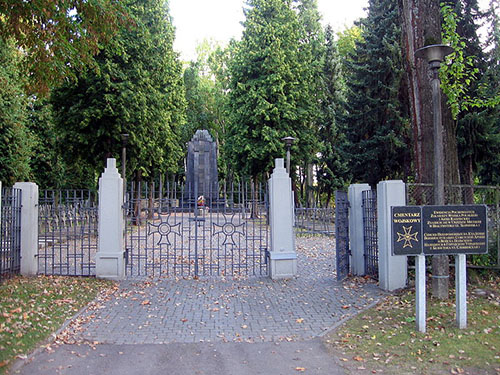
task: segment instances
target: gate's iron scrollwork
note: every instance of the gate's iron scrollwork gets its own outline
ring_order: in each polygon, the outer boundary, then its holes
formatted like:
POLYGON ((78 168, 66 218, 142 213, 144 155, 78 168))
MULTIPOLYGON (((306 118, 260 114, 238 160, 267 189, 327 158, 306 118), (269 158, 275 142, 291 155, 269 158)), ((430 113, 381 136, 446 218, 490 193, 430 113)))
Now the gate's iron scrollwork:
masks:
POLYGON ((217 195, 221 198, 210 199, 200 196, 196 200, 188 196, 184 196, 184 189, 175 185, 157 188, 142 184, 131 184, 128 192, 125 206, 126 224, 126 271, 128 276, 159 276, 163 275, 186 276, 232 276, 245 275, 254 276, 267 275, 267 257, 268 235, 267 210, 267 193, 261 186, 255 189, 250 189, 250 183, 231 184, 229 189, 224 189, 217 195))

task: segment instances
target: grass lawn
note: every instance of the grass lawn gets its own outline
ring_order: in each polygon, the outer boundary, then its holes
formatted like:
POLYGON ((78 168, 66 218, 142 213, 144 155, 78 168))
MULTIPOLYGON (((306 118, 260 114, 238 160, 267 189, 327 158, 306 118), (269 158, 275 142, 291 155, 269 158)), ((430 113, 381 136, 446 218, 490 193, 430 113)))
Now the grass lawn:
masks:
POLYGON ((32 350, 45 340, 63 324, 65 320, 71 317, 83 307, 93 300, 101 290, 110 288, 114 283, 93 278, 57 277, 37 276, 39 277, 16 277, 4 281, 0 286, 0 373, 4 373, 10 364, 12 364, 16 357, 23 358, 32 350))
POLYGON ((458 329, 455 322, 455 301, 454 290, 450 292, 451 300, 443 302, 427 296, 427 333, 421 333, 416 330, 415 317, 415 297, 414 290, 405 290, 395 295, 387 296, 381 303, 351 320, 324 338, 329 350, 340 358, 341 365, 354 374, 475 374, 500 374, 500 276, 488 276, 486 280, 476 278, 475 282, 469 283, 467 289, 468 325, 466 329, 458 329))

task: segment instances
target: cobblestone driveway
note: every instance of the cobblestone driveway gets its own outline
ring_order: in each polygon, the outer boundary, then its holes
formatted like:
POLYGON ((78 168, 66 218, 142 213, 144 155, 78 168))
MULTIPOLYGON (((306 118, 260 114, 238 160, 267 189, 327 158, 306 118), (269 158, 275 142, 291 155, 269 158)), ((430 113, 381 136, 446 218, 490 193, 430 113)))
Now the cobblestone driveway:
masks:
POLYGON ((298 237, 297 242, 299 276, 293 280, 273 281, 268 278, 252 278, 237 280, 205 279, 177 279, 129 280, 120 283, 120 289, 98 309, 84 313, 92 316, 90 322, 84 325, 79 333, 83 339, 112 344, 145 344, 234 341, 253 342, 302 340, 320 335, 346 318, 378 300, 382 294, 377 287, 361 279, 339 283, 335 282, 334 266, 335 260, 333 239, 324 237, 298 237))

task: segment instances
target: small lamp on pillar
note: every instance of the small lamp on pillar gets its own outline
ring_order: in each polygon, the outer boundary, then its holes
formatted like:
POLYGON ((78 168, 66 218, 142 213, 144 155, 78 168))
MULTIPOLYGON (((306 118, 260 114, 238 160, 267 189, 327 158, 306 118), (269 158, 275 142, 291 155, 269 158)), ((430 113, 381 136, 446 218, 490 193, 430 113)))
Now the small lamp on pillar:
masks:
POLYGON ((287 150, 287 160, 286 158, 287 165, 286 163, 287 172, 290 176, 290 153, 291 147, 295 140, 295 138, 290 136, 288 136, 281 139, 285 142, 285 143, 287 150))
POLYGON ((129 135, 129 134, 124 133, 126 134, 121 134, 122 146, 122 174, 124 189, 124 196, 125 198, 126 188, 126 148, 128 143, 129 135))

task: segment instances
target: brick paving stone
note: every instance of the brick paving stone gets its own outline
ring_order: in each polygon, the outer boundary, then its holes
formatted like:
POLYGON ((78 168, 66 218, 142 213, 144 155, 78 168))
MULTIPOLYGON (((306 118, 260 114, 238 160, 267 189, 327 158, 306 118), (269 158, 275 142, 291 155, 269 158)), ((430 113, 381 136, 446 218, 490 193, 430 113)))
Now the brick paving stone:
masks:
POLYGON ((83 339, 110 344, 148 344, 233 341, 242 342, 293 341, 309 339, 320 335, 347 317, 355 314, 378 300, 383 294, 374 284, 358 278, 339 283, 335 279, 335 255, 333 238, 318 236, 297 238, 298 266, 298 275, 295 279, 275 281, 268 278, 244 278, 235 280, 219 278, 181 279, 165 278, 126 280, 120 283, 118 291, 98 309, 83 313, 92 315, 92 319, 78 333, 83 339))

